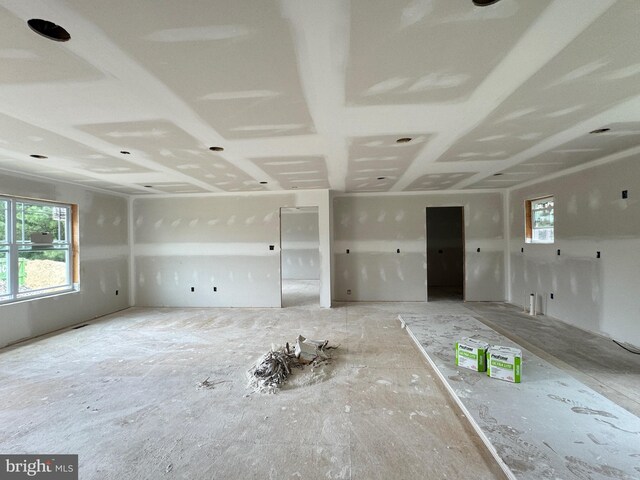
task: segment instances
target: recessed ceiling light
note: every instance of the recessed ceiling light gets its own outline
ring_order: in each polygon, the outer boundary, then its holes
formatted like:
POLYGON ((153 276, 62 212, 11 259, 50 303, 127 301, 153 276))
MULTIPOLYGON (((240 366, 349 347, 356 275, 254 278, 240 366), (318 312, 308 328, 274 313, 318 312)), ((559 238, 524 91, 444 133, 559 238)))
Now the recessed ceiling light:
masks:
POLYGON ((30 155, 30 157, 38 159, 46 159, 49 157, 42 155, 37 154, 34 154, 30 155))
POLYGON ((153 186, 151 185, 144 185, 145 188, 153 188, 153 186))
POLYGON ((119 152, 124 155, 129 155, 130 153, 129 151, 125 151, 123 150, 119 152))
POLYGON ((500 0, 473 0, 474 5, 482 7, 491 5, 498 2, 500 0))
POLYGON ((261 184, 264 184, 262 185, 269 183, 265 181, 258 182, 261 184))
POLYGON ((497 173, 493 174, 493 176, 501 176, 504 174, 502 173, 497 173))
POLYGON ((209 150, 218 152, 220 151, 224 151, 224 149, 223 147, 215 146, 211 146, 213 147, 209 147, 209 150))
POLYGON ((396 143, 407 143, 411 141, 413 139, 409 137, 403 137, 396 140, 396 143))
POLYGON ((63 42, 70 40, 70 35, 64 28, 49 21, 40 19, 31 19, 27 21, 28 25, 33 31, 46 38, 54 41, 63 42))
POLYGON ((598 134, 607 132, 611 130, 610 128, 601 128, 599 129, 594 130, 588 133, 592 134, 598 134))
POLYGON ((387 178, 382 176, 381 177, 377 177, 377 180, 384 180, 387 178))

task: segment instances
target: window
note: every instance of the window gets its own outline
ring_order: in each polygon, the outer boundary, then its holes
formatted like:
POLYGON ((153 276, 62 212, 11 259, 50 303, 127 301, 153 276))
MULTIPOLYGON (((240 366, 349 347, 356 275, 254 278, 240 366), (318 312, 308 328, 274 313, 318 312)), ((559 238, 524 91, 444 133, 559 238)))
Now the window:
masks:
POLYGON ((73 220, 74 208, 70 205, 57 204, 6 197, 0 197, 0 302, 3 303, 73 290, 75 264, 73 234, 73 220))
POLYGON ((548 244, 554 242, 554 197, 545 197, 526 201, 526 228, 525 237, 527 243, 535 243, 548 244))

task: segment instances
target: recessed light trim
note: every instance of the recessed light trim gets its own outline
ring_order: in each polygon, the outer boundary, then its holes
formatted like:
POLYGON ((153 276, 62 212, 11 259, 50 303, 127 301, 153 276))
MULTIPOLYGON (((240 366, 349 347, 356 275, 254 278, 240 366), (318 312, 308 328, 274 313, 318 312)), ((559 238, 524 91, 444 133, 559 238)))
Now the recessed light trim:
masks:
POLYGON ((219 146, 212 146, 208 148, 210 149, 209 150, 217 152, 224 151, 224 148, 219 146))
POLYGON ((144 185, 144 188, 155 188, 151 185, 144 185))
POLYGON ((125 155, 130 155, 130 152, 128 151, 123 150, 119 152, 122 154, 125 155))
POLYGON ((612 129, 608 128, 599 128, 601 129, 596 129, 592 131, 588 132, 591 134, 599 134, 608 132, 612 129))
POLYGON ((407 143, 413 140, 412 139, 411 137, 403 137, 396 140, 396 143, 401 143, 399 144, 406 143, 407 143))
POLYGON ((380 177, 377 177, 377 180, 384 180, 387 178, 383 176, 380 177))
POLYGON ((54 41, 63 42, 70 40, 70 34, 62 27, 50 21, 41 19, 31 19, 27 21, 28 26, 36 33, 46 38, 54 41))
POLYGON ((500 0, 473 0, 473 3, 474 5, 482 7, 491 5, 496 3, 500 0))
POLYGON ((30 157, 37 159, 47 159, 48 157, 43 155, 35 154, 31 154, 30 157))
POLYGON ((267 184, 269 182, 263 181, 258 182, 263 185, 267 184))
POLYGON ((505 174, 502 173, 497 173, 493 174, 493 176, 501 176, 505 174))

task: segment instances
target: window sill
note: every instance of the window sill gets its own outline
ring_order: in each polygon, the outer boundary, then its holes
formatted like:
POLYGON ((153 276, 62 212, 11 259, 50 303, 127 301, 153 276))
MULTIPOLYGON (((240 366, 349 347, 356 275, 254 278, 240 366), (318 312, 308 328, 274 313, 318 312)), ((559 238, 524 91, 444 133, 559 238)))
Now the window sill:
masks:
POLYGON ((80 291, 78 286, 74 286, 67 289, 59 291, 48 293, 42 293, 42 294, 25 297, 0 301, 0 307, 2 306, 11 305, 30 302, 32 301, 51 298, 79 293, 80 291))

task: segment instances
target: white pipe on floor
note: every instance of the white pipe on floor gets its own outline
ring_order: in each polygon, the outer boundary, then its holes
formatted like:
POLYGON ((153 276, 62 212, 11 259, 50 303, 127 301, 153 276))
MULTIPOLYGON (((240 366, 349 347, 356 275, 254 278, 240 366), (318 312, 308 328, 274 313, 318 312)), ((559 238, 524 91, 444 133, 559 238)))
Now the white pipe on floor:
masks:
POLYGON ((536 315, 536 294, 532 293, 531 293, 529 297, 529 315, 534 316, 536 315))

